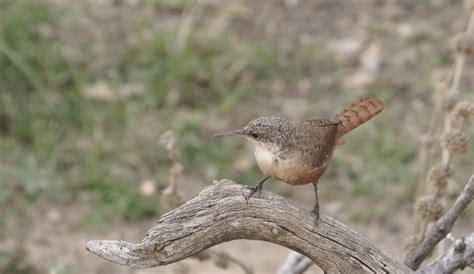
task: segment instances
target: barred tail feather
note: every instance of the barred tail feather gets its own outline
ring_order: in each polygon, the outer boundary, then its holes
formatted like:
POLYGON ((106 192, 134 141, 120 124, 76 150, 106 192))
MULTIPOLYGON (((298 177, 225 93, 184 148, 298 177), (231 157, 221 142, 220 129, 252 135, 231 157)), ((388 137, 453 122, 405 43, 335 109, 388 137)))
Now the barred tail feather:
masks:
POLYGON ((365 97, 358 100, 347 107, 337 115, 341 123, 338 128, 337 136, 336 138, 338 139, 365 122, 369 120, 376 115, 381 112, 384 108, 384 103, 377 99, 370 97, 365 97))

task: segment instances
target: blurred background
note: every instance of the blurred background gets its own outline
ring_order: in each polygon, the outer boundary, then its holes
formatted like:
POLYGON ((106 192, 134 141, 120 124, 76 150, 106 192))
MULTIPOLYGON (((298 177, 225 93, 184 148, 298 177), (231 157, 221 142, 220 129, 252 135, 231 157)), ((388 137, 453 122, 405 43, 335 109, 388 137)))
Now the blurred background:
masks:
MULTIPOLYGON (((183 200, 191 198, 217 178, 229 178, 252 186, 263 177, 255 164, 252 145, 239 138, 211 139, 212 134, 242 126, 255 117, 267 115, 282 116, 293 120, 330 117, 359 97, 369 95, 383 100, 387 106, 384 112, 346 137, 347 142, 337 148, 330 167, 320 182, 321 211, 352 226, 391 255, 401 259, 404 254, 402 242, 414 233, 413 204, 421 179, 418 157, 420 138, 427 130, 433 105, 432 95, 436 83, 448 74, 455 58, 448 44, 451 36, 465 29, 468 17, 463 1, 443 0, 425 1, 327 0, 229 1, 207 0, 2 0, 0 4, 0 273, 242 273, 236 265, 229 265, 225 271, 211 262, 188 259, 170 266, 146 270, 132 270, 106 262, 85 250, 86 241, 93 239, 118 239, 137 242, 169 206, 162 201, 163 191, 172 180, 183 200)), ((259 273, 274 273, 289 250, 263 242, 236 241, 215 247, 253 267, 259 273)), ((473 171, 473 149, 452 161, 457 169, 444 198, 450 205, 473 171)), ((311 185, 294 187, 272 180, 264 188, 311 208, 314 199, 311 185)), ((461 84, 464 99, 473 99, 473 61, 468 59, 461 84)), ((474 227, 474 209, 471 205, 452 231, 456 237, 474 227)), ((429 158, 433 164, 439 159, 439 145, 435 144, 429 158)), ((315 266, 307 273, 318 273, 315 266)))

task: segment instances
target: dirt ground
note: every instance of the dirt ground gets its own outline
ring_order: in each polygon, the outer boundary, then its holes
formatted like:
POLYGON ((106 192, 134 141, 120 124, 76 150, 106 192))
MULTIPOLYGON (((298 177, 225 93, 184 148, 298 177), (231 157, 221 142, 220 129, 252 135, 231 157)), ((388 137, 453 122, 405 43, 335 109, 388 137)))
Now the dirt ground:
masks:
MULTIPOLYGON (((344 65, 341 87, 349 93, 363 94, 367 86, 377 78, 393 84, 396 99, 414 105, 419 101, 429 101, 427 92, 411 93, 406 87, 418 82, 420 75, 425 80, 431 77, 430 63, 416 62, 427 55, 449 53, 447 40, 453 34, 464 28, 467 17, 462 2, 445 0, 425 1, 330 0, 293 0, 263 1, 241 0, 227 1, 209 0, 208 5, 227 9, 230 15, 238 20, 228 20, 226 24, 234 24, 231 28, 247 39, 262 38, 291 46, 296 41, 303 43, 317 42, 325 43, 334 55, 341 59, 344 65), (405 49, 402 40, 409 36, 420 41, 415 46, 405 49)), ((138 242, 158 218, 137 222, 118 223, 97 227, 84 226, 79 213, 89 209, 86 204, 60 205, 41 200, 36 207, 27 210, 31 229, 23 240, 27 250, 28 262, 42 270, 50 269, 52 273, 133 273, 137 274, 154 273, 243 273, 238 267, 232 264, 225 270, 217 267, 210 261, 203 262, 190 258, 169 266, 145 270, 134 270, 107 262, 86 251, 85 246, 89 239, 116 239, 138 242)), ((397 258, 403 258, 404 251, 401 242, 412 233, 412 204, 400 205, 389 217, 382 220, 372 219, 368 222, 355 220, 347 210, 351 207, 367 207, 362 199, 351 200, 349 194, 340 199, 336 193, 342 188, 337 184, 335 191, 327 180, 320 187, 320 201, 323 213, 346 223, 378 245, 381 249, 397 258)), ((274 273, 289 252, 286 248, 258 241, 235 241, 216 246, 215 250, 223 250, 253 268, 256 273, 274 273)), ((277 96, 273 98, 262 98, 270 110, 280 111, 282 116, 298 119, 312 111, 314 96, 304 92, 306 83, 302 82, 295 86, 279 86, 278 82, 272 88, 277 96)), ((311 207, 314 193, 308 191, 312 186, 292 187, 276 182, 273 191, 311 207)), ((455 227, 453 235, 460 235, 473 230, 474 219, 464 216, 455 227)), ((185 190, 185 197, 192 197, 210 182, 200 178, 198 183, 185 190)), ((326 105, 336 96, 332 91, 317 99, 321 106, 321 113, 332 112, 326 105)), ((407 128, 417 128, 416 114, 405 114, 397 121, 405 124, 407 128)), ((121 5, 132 8, 140 1, 122 0, 121 5)), ((90 1, 89 5, 108 6, 112 1, 90 1)), ((314 265, 307 273, 321 273, 314 265)), ((14 245, 15 239, 1 243, 5 246, 14 245)), ((208 11, 210 15, 202 20, 214 20, 212 11, 208 11)), ((467 85, 474 83, 473 77, 463 83, 467 85)), ((55 1, 60 5, 75 1, 55 1)), ((427 106, 421 104, 420 109, 426 110, 427 106)), ((322 69, 321 73, 332 73, 322 69)))

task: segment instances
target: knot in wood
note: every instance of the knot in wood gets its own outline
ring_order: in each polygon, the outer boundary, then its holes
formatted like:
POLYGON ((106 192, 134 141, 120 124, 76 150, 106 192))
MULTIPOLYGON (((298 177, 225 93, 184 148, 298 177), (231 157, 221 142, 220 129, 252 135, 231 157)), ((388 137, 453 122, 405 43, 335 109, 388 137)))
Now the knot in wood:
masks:
POLYGON ((170 256, 173 252, 173 247, 169 245, 168 245, 163 248, 163 252, 165 256, 170 256))
POLYGON ((463 253, 465 251, 466 247, 465 240, 464 242, 464 237, 462 238, 457 240, 454 245, 454 251, 457 253, 463 253))

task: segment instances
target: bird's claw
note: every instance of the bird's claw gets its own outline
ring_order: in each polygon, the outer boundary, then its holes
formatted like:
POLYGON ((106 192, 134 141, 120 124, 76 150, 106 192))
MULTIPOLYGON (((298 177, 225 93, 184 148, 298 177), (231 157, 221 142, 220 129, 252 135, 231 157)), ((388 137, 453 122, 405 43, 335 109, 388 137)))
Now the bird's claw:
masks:
POLYGON ((262 189, 261 185, 257 185, 252 187, 247 187, 250 191, 249 195, 247 195, 245 199, 246 199, 247 205, 249 200, 256 192, 260 193, 262 189))
POLYGON ((318 205, 314 207, 312 211, 311 211, 315 218, 314 220, 314 224, 316 227, 320 219, 319 209, 319 205, 318 205))
POLYGON ((263 183, 271 177, 269 174, 268 176, 263 179, 256 185, 252 187, 246 187, 251 190, 251 191, 247 197, 246 196, 247 205, 249 200, 256 192, 260 193, 263 187, 263 183))

